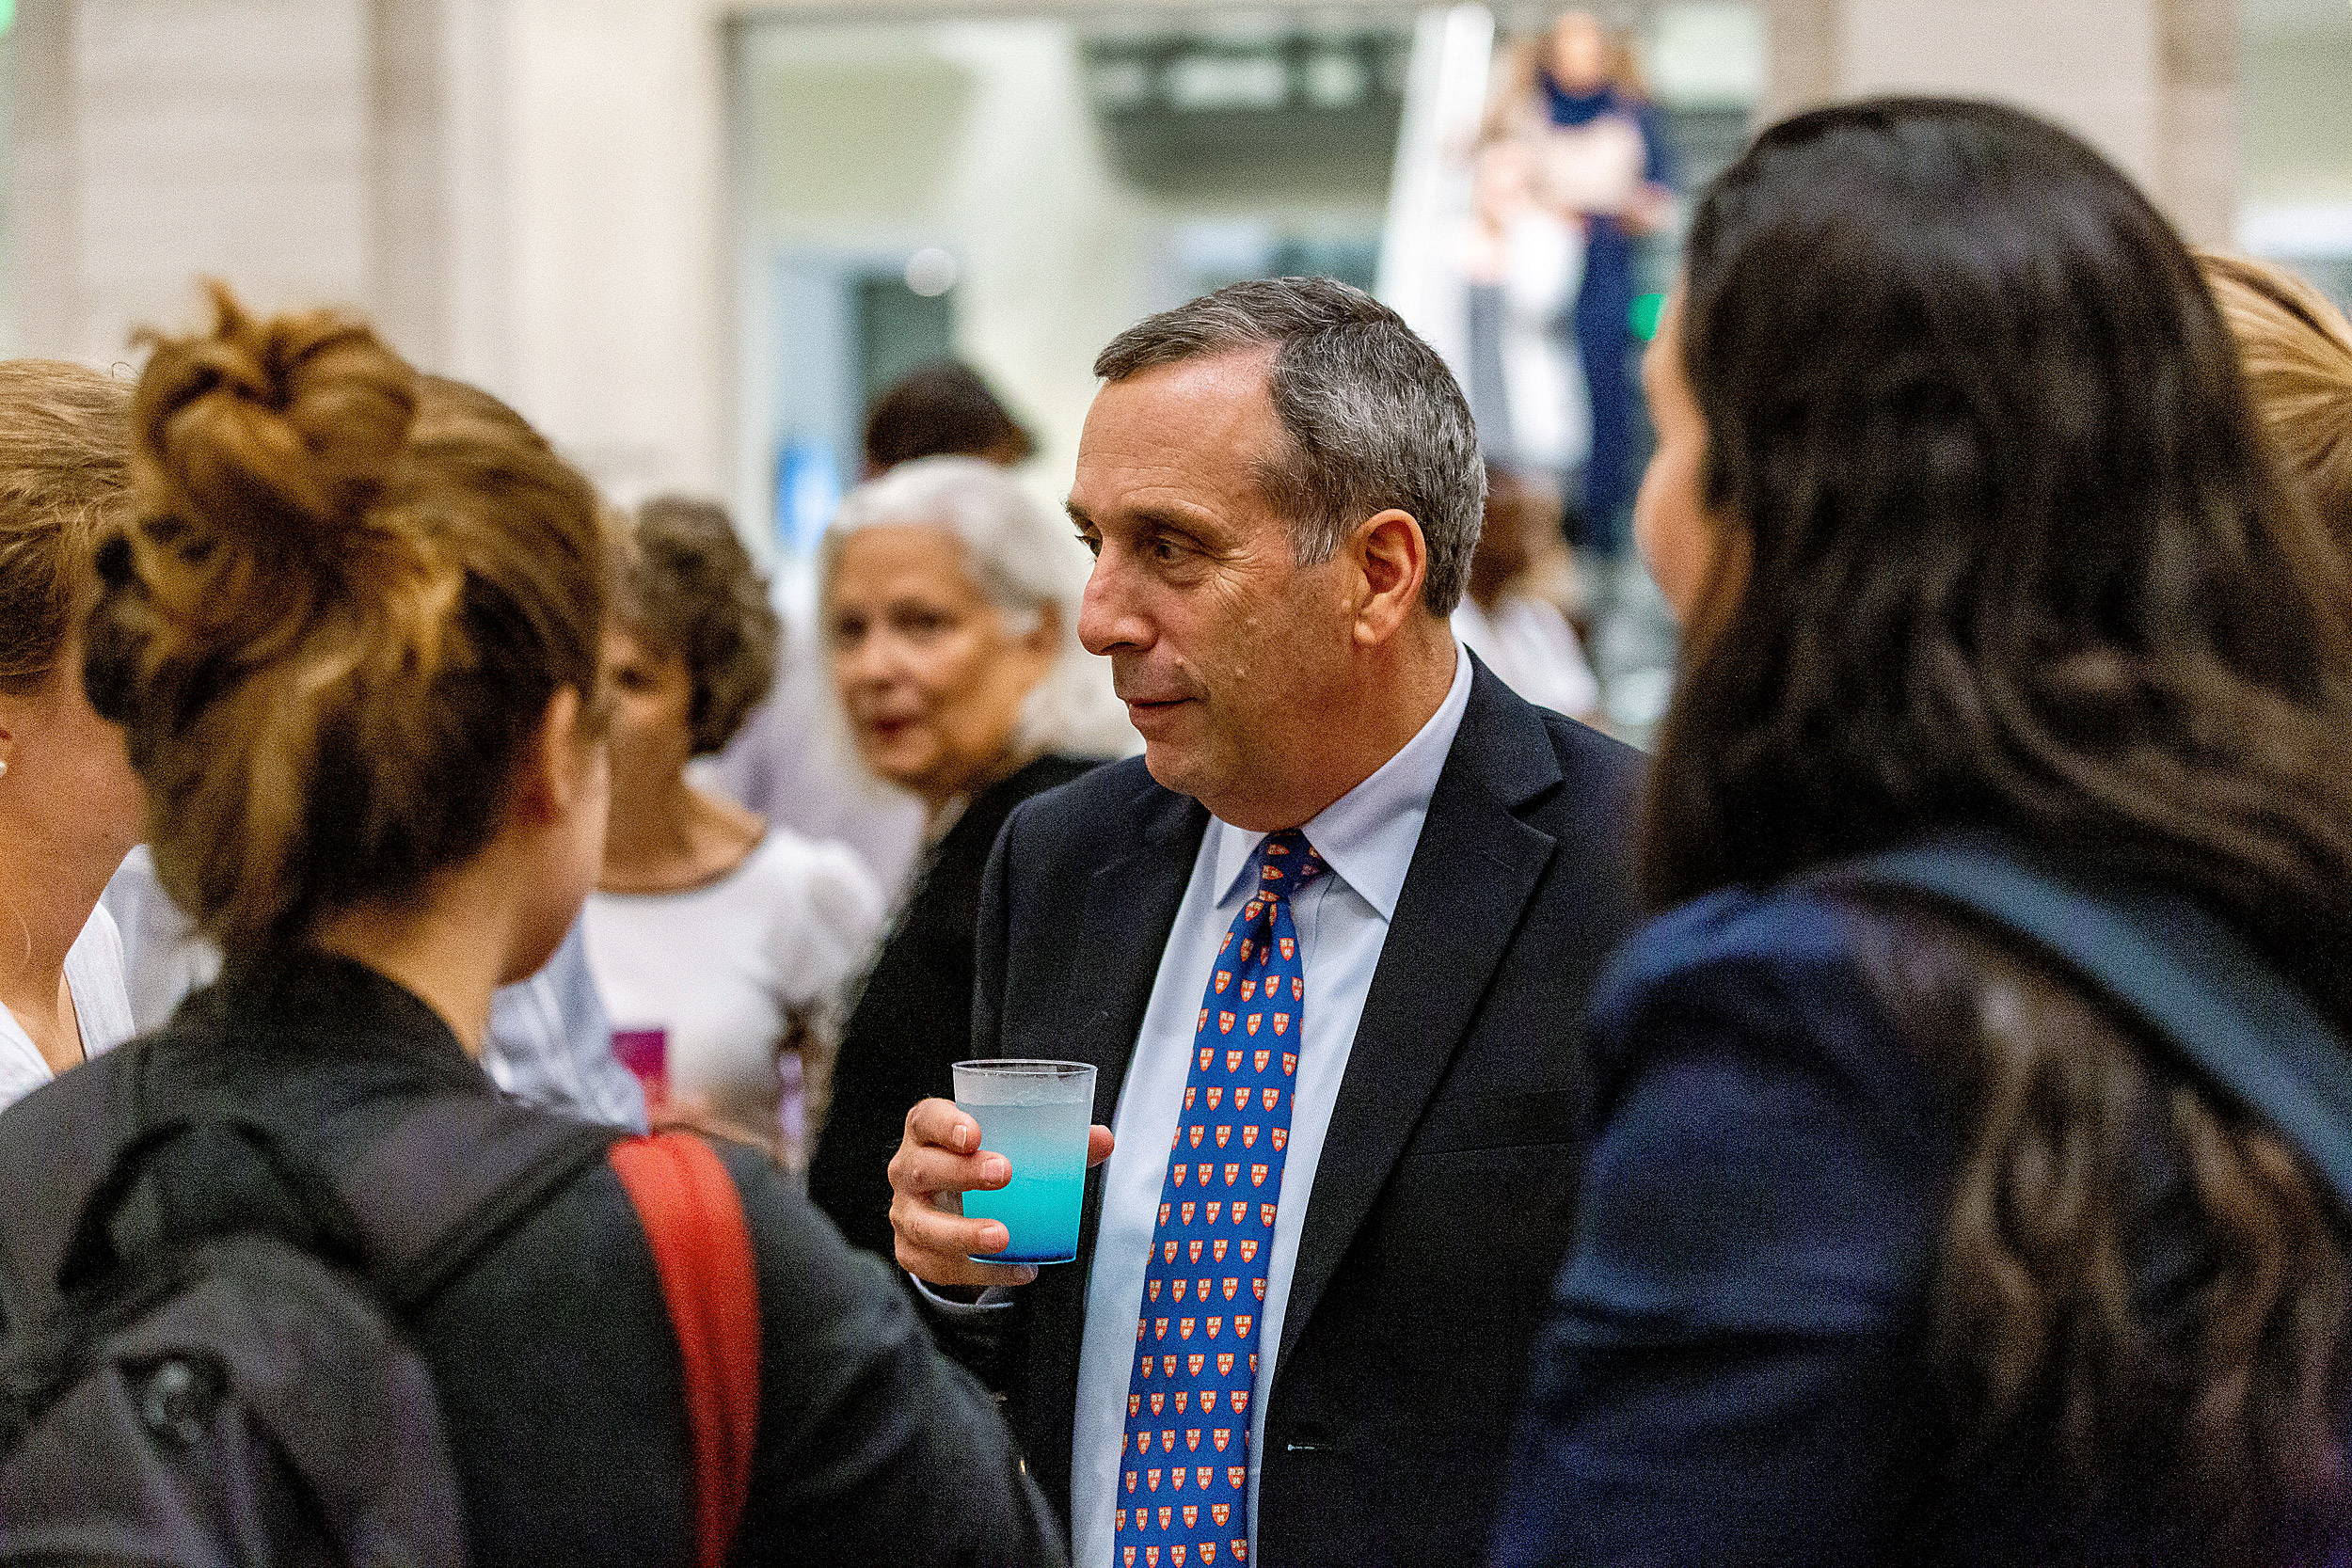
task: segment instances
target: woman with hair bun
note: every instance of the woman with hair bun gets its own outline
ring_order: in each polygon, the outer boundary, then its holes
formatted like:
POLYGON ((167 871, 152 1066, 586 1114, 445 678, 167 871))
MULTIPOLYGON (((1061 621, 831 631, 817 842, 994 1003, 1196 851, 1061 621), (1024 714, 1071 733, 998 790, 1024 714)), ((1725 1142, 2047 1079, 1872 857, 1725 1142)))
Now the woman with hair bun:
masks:
POLYGON ((49 360, 0 362, 0 1108, 133 1033, 121 943, 98 895, 138 834, 139 800, 119 733, 94 714, 83 693, 81 620, 98 587, 89 561, 100 531, 123 521, 130 510, 128 388, 83 367, 49 360))
MULTIPOLYGON (((0 1302, 53 1301, 58 1257, 27 1255, 28 1239, 58 1239, 120 1147, 125 1107, 262 1121, 298 1162, 341 1171, 405 1107, 495 1092, 476 1061, 494 987, 536 970, 571 925, 601 860, 608 784, 600 680, 608 550, 592 489, 523 420, 486 394, 418 375, 358 322, 326 311, 258 319, 218 290, 211 329, 156 341, 133 409, 136 520, 103 545, 86 679, 94 706, 122 723, 151 805, 151 842, 161 884, 225 954, 224 974, 161 1030, 36 1093, 0 1117, 0 1164, 11 1185, 0 1226, 0 1302)), ((674 1564, 692 1556, 696 1495, 680 1349, 644 1227, 612 1164, 588 1164, 481 1248, 403 1323, 434 1378, 475 1564, 674 1564)), ((748 1500, 730 1561, 1057 1562, 1047 1520, 984 1393, 935 1353, 888 1274, 857 1258, 755 1151, 718 1147, 750 1231, 761 1348, 748 1500)), ((471 1143, 410 1164, 456 1180, 483 1158, 471 1143)), ((185 1185, 157 1222, 186 1214, 185 1185)))
POLYGON ((838 844, 812 842, 689 780, 688 762, 722 751, 772 683, 779 626, 761 581, 722 507, 683 498, 656 498, 628 521, 605 661, 613 704, 612 809, 597 883, 583 919, 591 965, 622 1047, 649 1069, 658 1051, 668 1116, 725 1128, 771 1148, 790 1171, 805 1169, 812 1119, 821 1114, 840 1020, 842 989, 866 960, 882 916, 881 893, 852 851, 838 844))
POLYGON ((1642 870, 1655 917, 1618 955, 1595 1001, 1590 1062, 1594 1136, 1572 1252, 1556 1281, 1492 1555, 1498 1564, 2284 1564, 2340 1562, 2352 1537, 2352 1265, 2346 1255, 2352 1166, 2352 609, 2342 564, 2274 465, 2228 334, 2189 253, 2143 195, 2080 140, 2012 109, 1898 98, 1811 111, 1767 130, 1706 192, 1645 373, 1660 440, 1636 508, 1636 537, 1686 631, 1686 665, 1650 770, 1642 870))

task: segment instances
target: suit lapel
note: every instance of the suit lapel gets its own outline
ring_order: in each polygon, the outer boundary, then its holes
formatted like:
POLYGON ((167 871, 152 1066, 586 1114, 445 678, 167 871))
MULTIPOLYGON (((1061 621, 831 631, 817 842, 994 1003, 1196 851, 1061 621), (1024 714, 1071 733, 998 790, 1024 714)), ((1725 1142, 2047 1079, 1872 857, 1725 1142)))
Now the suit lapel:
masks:
POLYGON ((1513 810, 1562 778, 1544 721, 1481 666, 1476 667, 1469 705, 1438 784, 1369 991, 1316 1170, 1285 1312, 1279 1357, 1287 1357, 1460 1045, 1555 847, 1553 837, 1518 819, 1513 810))
POLYGON ((1207 819, 1207 812, 1187 798, 1154 789, 1159 800, 1152 804, 1135 851, 1097 868, 1087 881, 1084 907, 1068 929, 1100 937, 1084 951, 1070 954, 1071 1017, 1077 1020, 1068 1041, 1073 1058, 1098 1068, 1097 1107, 1106 1121, 1115 1108, 1172 926, 1190 878, 1207 819))

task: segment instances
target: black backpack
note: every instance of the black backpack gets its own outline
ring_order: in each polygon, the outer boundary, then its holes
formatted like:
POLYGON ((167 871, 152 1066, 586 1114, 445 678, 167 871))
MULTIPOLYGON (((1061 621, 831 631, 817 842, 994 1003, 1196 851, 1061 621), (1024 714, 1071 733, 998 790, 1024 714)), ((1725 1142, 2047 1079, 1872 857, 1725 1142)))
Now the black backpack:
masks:
POLYGON ((232 1110, 172 1119, 138 1132, 119 1150, 72 1224, 57 1282, 62 1299, 43 1322, 12 1324, 0 1365, 0 1564, 113 1562, 190 1568, 407 1568, 465 1562, 464 1513, 432 1377, 400 1327, 480 1255, 623 1135, 478 1095, 449 1094, 409 1107, 342 1169, 325 1170, 303 1155, 300 1136, 232 1110))

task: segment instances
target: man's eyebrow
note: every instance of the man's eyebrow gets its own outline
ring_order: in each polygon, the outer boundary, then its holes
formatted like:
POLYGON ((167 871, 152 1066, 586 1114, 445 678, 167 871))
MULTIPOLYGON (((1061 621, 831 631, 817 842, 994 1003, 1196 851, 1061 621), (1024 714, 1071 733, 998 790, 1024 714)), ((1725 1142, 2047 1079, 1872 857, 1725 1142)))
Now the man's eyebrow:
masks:
POLYGON ((1066 497, 1063 504, 1065 511, 1073 522, 1082 527, 1090 525, 1091 520, 1084 508, 1072 497, 1066 497))

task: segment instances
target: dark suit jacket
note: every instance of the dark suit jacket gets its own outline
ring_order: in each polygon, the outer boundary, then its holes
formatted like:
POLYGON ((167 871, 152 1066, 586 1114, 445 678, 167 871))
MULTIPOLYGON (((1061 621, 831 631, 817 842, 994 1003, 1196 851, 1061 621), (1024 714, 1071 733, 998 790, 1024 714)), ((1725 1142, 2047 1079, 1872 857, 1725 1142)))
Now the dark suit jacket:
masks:
MULTIPOLYGON (((1279 1566, 1472 1563, 1483 1553, 1534 1330, 1568 1238, 1583 1075, 1573 1041, 1599 965, 1637 915, 1628 852, 1639 759, 1629 748, 1521 701, 1480 665, 1460 729, 1439 779, 1364 1009, 1313 1184, 1267 1406, 1257 1527, 1261 1560, 1279 1566)), ((1208 816, 1196 801, 1161 788, 1136 760, 1107 767, 1019 808, 997 843, 982 898, 973 1044, 976 1055, 1072 1059, 1099 1067, 1095 1119, 1108 1123, 1208 816)), ((1067 1516, 1078 1348, 1103 1186, 1090 1177, 1078 1264, 1044 1270, 1009 1314, 1008 1407, 1045 1493, 1067 1516)))

